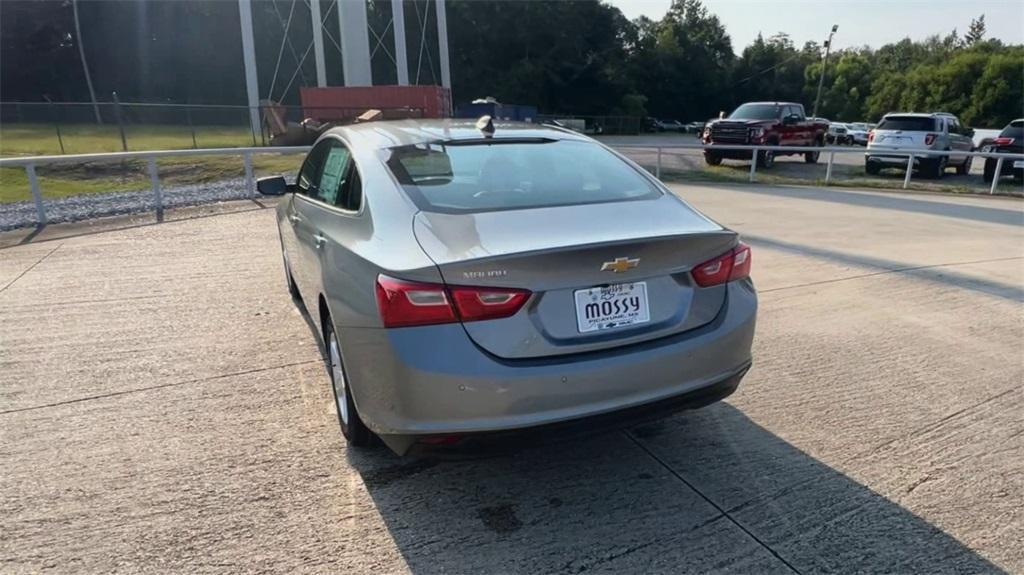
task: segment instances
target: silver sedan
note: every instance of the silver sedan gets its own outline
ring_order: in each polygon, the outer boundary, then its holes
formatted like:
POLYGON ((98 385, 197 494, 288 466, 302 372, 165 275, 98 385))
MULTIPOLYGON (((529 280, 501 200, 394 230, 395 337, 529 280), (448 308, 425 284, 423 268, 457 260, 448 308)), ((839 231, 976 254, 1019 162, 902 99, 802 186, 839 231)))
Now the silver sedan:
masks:
POLYGON ((372 122, 331 129, 312 147, 293 185, 279 177, 260 179, 258 189, 266 195, 284 195, 276 210, 288 287, 306 306, 322 337, 342 431, 352 446, 368 446, 376 435, 397 454, 486 445, 508 438, 547 437, 557 429, 603 429, 713 402, 732 393, 749 367, 758 300, 750 276, 751 250, 736 235, 686 204, 640 167, 591 138, 566 130, 526 124, 496 124, 483 120, 372 122))

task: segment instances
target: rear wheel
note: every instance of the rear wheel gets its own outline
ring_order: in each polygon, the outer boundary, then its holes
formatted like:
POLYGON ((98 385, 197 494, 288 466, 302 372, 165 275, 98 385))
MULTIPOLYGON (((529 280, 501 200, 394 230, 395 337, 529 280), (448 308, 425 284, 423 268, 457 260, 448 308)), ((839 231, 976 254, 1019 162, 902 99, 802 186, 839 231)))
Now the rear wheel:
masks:
POLYGON ((333 393, 335 400, 339 422, 342 432, 349 444, 358 447, 366 447, 372 444, 372 434, 363 422, 353 401, 350 387, 347 380, 342 360, 339 343, 330 317, 326 316, 324 320, 324 328, 326 351, 326 360, 331 380, 333 393))
POLYGON ((880 172, 880 167, 878 163, 869 160, 865 160, 865 170, 866 174, 871 175, 878 175, 880 172))
POLYGON ((996 160, 991 158, 987 158, 985 163, 983 173, 983 180, 987 183, 991 183, 994 177, 995 173, 996 160))
MULTIPOLYGON (((806 152, 804 156, 805 163, 811 164, 815 164, 818 162, 820 155, 820 151, 815 151, 813 152, 806 152)), ((820 141, 816 141, 814 145, 818 147, 822 147, 824 142, 820 141)))
POLYGON ((947 161, 946 155, 929 161, 925 165, 926 177, 934 179, 941 179, 944 175, 946 169, 947 161))
POLYGON ((722 157, 716 154, 705 153, 704 157, 707 164, 711 166, 719 166, 722 162, 722 157))
POLYGON ((957 175, 968 175, 972 164, 973 157, 968 156, 961 165, 957 166, 956 171, 957 175))
POLYGON ((759 152, 757 160, 758 167, 766 169, 770 169, 774 166, 775 158, 775 154, 774 150, 766 150, 759 152))

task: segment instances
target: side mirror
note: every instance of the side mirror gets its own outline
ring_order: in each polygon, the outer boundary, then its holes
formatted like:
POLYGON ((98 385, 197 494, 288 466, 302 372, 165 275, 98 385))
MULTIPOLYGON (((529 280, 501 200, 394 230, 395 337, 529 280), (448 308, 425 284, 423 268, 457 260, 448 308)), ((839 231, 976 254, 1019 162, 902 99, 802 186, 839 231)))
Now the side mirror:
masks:
POLYGON ((256 184, 257 190, 261 195, 270 196, 282 196, 288 192, 289 188, 283 176, 269 176, 271 177, 258 178, 256 184))
POLYGON ((965 128, 963 131, 963 135, 969 137, 973 137, 975 134, 975 130, 972 128, 965 128))

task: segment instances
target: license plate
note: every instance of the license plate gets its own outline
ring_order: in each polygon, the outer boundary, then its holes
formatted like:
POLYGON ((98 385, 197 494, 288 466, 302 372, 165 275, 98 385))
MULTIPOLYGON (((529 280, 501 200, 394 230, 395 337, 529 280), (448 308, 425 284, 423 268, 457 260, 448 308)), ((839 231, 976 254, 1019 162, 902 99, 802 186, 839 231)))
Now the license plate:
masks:
POLYGON ((646 282, 634 282, 574 291, 578 329, 580 333, 585 333, 650 322, 646 282))
POLYGON ((1024 168, 1024 161, 1014 161, 1013 164, 1013 168, 1024 168))

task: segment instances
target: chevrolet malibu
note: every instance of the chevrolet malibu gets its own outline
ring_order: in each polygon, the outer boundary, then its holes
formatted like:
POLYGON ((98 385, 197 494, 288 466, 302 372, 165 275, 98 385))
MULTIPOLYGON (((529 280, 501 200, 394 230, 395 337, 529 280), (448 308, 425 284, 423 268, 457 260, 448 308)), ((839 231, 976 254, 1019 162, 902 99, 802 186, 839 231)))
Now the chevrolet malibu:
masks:
POLYGON ((557 429, 601 430, 711 403, 732 394, 749 367, 758 298, 750 280, 751 250, 732 232, 696 211, 636 164, 586 136, 562 129, 525 124, 495 124, 485 117, 479 122, 437 120, 364 123, 331 129, 310 150, 293 185, 278 177, 260 179, 257 189, 265 195, 283 195, 276 211, 287 285, 293 296, 301 298, 320 334, 342 432, 352 446, 366 446, 377 436, 397 454, 484 445, 507 437, 549 437, 557 429))

